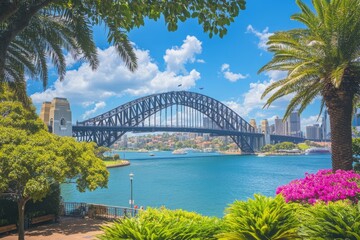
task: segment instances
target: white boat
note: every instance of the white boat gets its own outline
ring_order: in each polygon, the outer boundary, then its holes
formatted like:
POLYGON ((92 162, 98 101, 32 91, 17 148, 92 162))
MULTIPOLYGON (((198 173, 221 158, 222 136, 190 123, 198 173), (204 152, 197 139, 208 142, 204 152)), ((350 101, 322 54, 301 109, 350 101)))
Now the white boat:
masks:
POLYGON ((258 157, 265 157, 266 155, 262 153, 257 154, 258 157))
POLYGON ((177 149, 173 151, 172 154, 177 155, 184 155, 188 153, 183 149, 177 149))
POLYGON ((306 150, 305 149, 305 153, 306 155, 313 154, 329 154, 331 153, 329 148, 317 147, 312 147, 314 148, 310 148, 306 150))
POLYGON ((203 152, 208 153, 210 153, 215 152, 213 148, 205 148, 203 151, 203 152))

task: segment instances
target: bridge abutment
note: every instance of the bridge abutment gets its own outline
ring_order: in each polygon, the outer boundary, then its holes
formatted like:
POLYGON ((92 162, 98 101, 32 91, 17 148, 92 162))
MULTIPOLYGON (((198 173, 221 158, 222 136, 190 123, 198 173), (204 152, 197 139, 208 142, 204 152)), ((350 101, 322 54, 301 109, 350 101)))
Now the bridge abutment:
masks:
POLYGON ((66 98, 55 98, 50 102, 43 102, 39 118, 48 126, 52 133, 61 136, 72 136, 72 115, 69 102, 66 98))

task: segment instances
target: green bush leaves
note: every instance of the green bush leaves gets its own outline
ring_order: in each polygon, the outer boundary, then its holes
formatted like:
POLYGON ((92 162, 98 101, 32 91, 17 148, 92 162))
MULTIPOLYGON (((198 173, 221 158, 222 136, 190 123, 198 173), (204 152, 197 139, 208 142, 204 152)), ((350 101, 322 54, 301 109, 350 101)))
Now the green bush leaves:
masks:
POLYGON ((165 240, 175 239, 173 240, 198 239, 217 239, 213 236, 221 231, 222 223, 218 218, 202 216, 196 213, 183 211, 184 210, 169 210, 164 208, 156 209, 149 208, 145 211, 139 213, 138 217, 121 219, 110 226, 103 227, 104 233, 99 238, 103 240, 133 239, 142 240, 165 240))
POLYGON ((227 240, 266 240, 270 239, 274 240, 299 239, 298 233, 299 222, 295 214, 294 208, 298 205, 292 204, 287 204, 281 195, 274 198, 267 197, 259 195, 254 195, 255 199, 250 199, 247 201, 235 201, 226 211, 227 213, 224 219, 224 232, 218 235, 217 234, 218 239, 227 240))

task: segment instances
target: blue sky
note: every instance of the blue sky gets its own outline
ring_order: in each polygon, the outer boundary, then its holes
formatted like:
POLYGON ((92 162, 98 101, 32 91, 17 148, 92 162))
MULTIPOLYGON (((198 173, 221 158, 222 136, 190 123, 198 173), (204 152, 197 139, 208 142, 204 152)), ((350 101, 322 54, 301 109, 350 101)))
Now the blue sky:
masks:
MULTIPOLYGON (((268 109, 261 109, 265 101, 259 98, 268 84, 279 79, 285 74, 280 72, 269 72, 258 75, 256 71, 271 59, 272 54, 266 51, 265 41, 273 32, 302 27, 299 23, 289 20, 292 14, 299 12, 294 0, 252 1, 248 0, 246 8, 229 28, 226 36, 222 39, 215 35, 211 40, 198 24, 196 19, 180 23, 177 32, 168 32, 163 20, 146 22, 145 26, 131 31, 128 36, 133 43, 138 59, 138 69, 134 74, 128 71, 114 50, 106 41, 106 30, 100 26, 94 28, 95 41, 98 48, 100 64, 96 71, 92 71, 87 63, 77 62, 67 55, 68 70, 64 82, 59 82, 54 71, 51 71, 49 87, 44 91, 40 83, 33 81, 28 81, 28 91, 39 112, 42 102, 51 101, 53 97, 64 97, 69 98, 73 115, 73 122, 84 120, 102 113, 134 99, 150 94, 175 90, 186 90, 198 92, 214 98, 226 104, 237 112, 248 121, 254 117, 259 124, 261 119, 268 118, 271 124, 276 116, 282 117, 286 106, 291 96, 283 98, 276 102, 268 109)), ((319 112, 319 100, 315 100, 301 115, 302 127, 315 123, 319 112)))

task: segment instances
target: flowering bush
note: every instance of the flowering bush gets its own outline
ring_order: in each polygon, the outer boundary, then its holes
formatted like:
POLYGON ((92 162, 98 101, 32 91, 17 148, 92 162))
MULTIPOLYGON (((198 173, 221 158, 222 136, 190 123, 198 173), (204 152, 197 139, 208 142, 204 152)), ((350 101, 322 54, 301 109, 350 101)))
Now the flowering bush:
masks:
POLYGON ((287 202, 297 202, 314 204, 315 202, 320 201, 327 202, 348 199, 355 203, 358 201, 358 197, 360 194, 360 175, 352 171, 337 170, 334 174, 331 170, 321 170, 314 174, 310 174, 306 173, 305 179, 299 179, 292 181, 287 185, 281 186, 276 190, 276 194, 282 194, 287 202))

